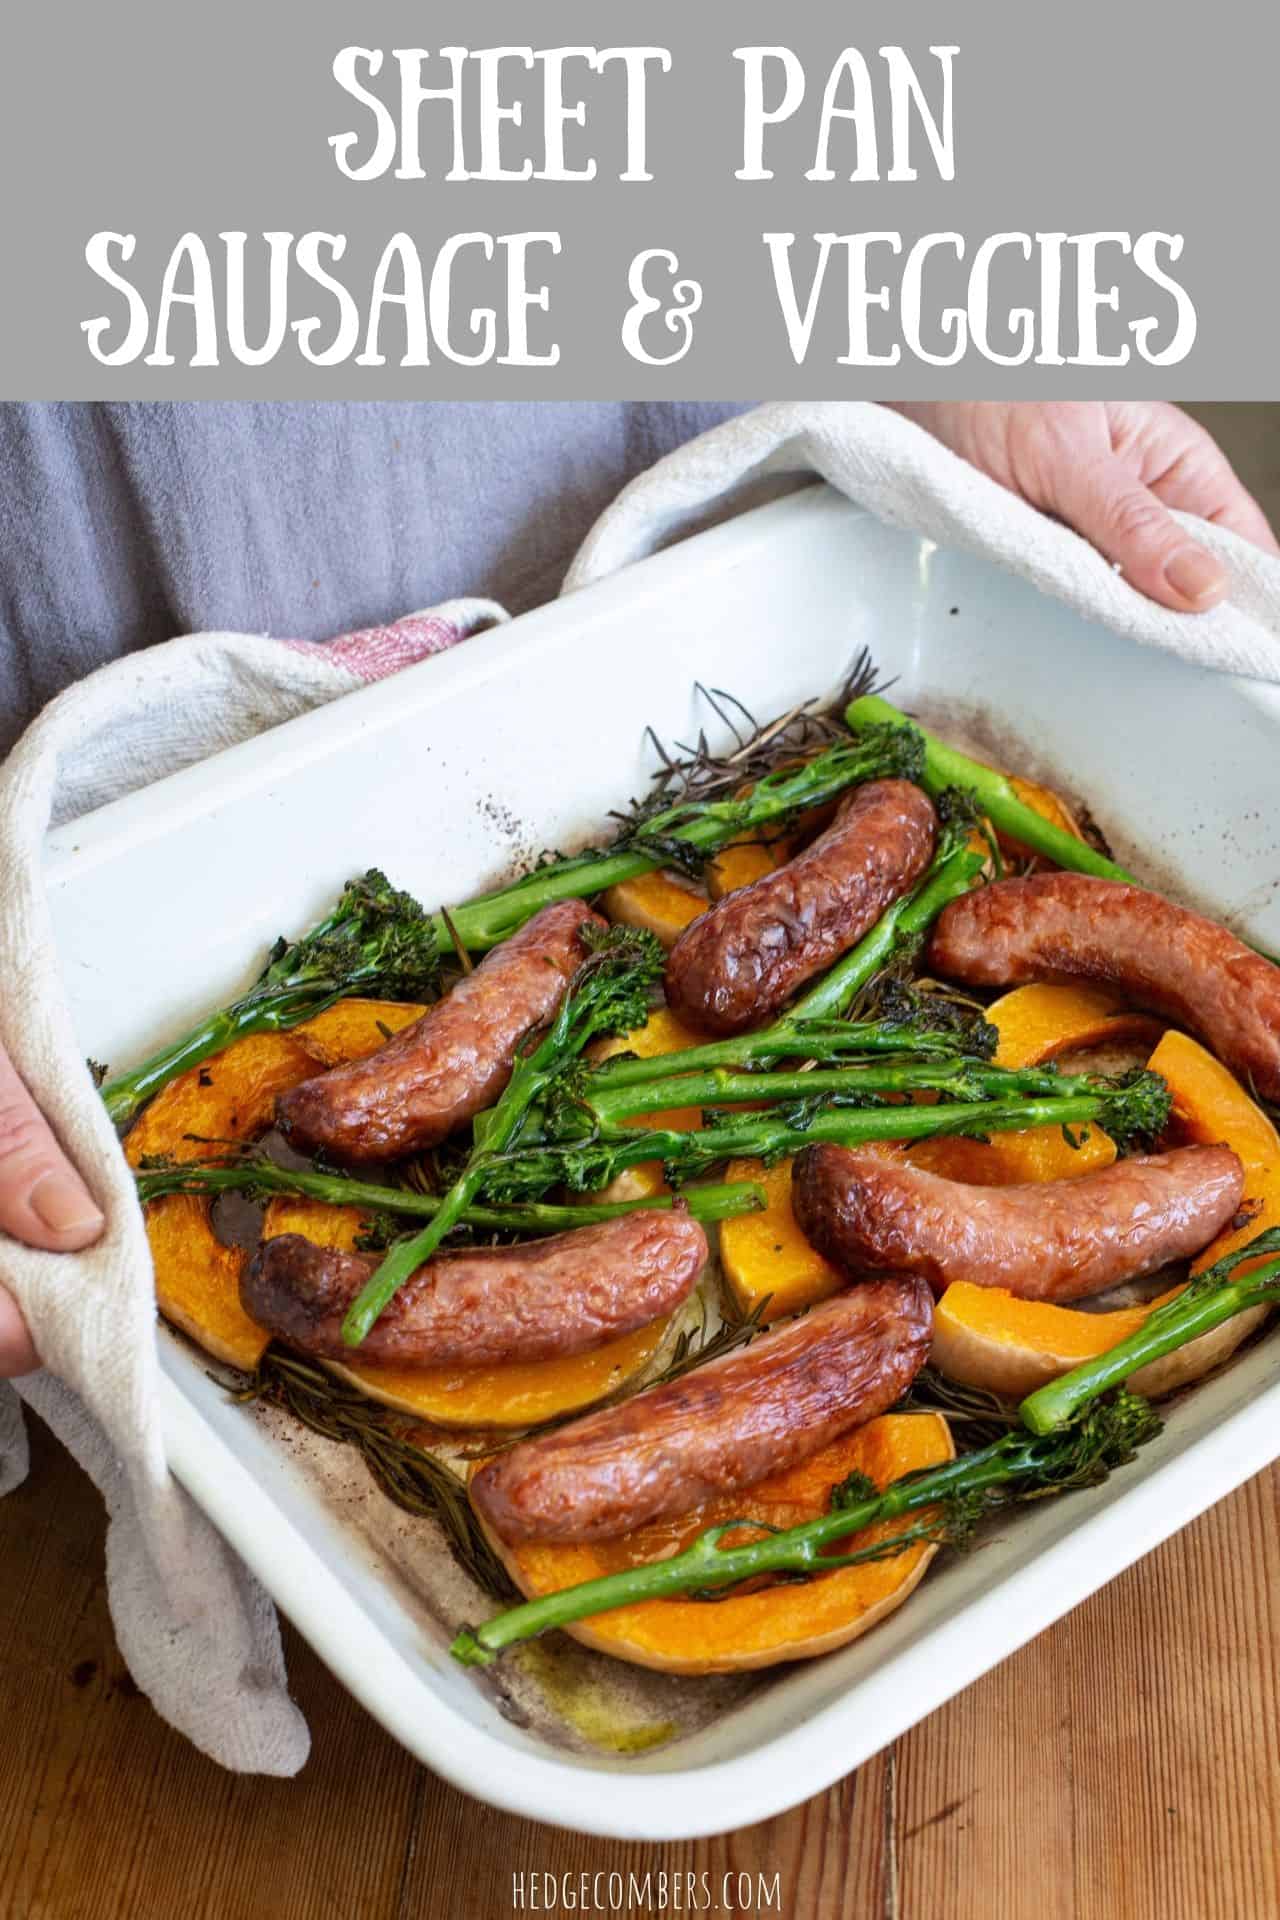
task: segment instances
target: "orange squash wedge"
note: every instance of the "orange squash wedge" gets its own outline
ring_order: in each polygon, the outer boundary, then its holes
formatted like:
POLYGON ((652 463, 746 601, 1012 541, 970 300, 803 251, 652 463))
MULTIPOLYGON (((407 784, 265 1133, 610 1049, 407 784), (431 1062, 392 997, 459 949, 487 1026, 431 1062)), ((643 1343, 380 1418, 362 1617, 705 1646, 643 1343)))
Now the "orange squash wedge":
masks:
MULTIPOLYGON (((1197 1273, 1268 1228, 1280 1225, 1280 1135, 1270 1119, 1226 1068, 1198 1042, 1178 1031, 1168 1031, 1149 1059, 1149 1068, 1165 1077, 1173 1098, 1172 1132, 1182 1144, 1228 1144, 1239 1157, 1245 1172, 1244 1204, 1253 1211, 1247 1226, 1220 1235, 1196 1260, 1191 1271, 1197 1273)), ((1248 1273, 1245 1265, 1237 1273, 1248 1273)))
MULTIPOLYGON (((410 1368, 367 1363, 331 1364, 330 1371, 376 1400, 434 1426, 456 1428, 526 1428, 579 1411, 608 1396, 652 1363, 662 1346, 671 1322, 668 1316, 585 1354, 541 1361, 479 1367, 410 1368)), ((295 1232, 318 1244, 352 1250, 365 1218, 359 1209, 335 1207, 312 1201, 281 1198, 270 1202, 263 1221, 263 1238, 295 1232)))
MULTIPOLYGON (((348 999, 288 1034, 248 1036, 209 1062, 174 1081, 145 1108, 124 1142, 130 1165, 156 1153, 187 1160, 212 1152, 208 1143, 253 1139, 270 1126, 276 1096, 328 1065, 366 1056, 424 1011, 418 1006, 348 999)), ((335 1369, 371 1396, 438 1426, 522 1428, 579 1410, 607 1396, 654 1361, 671 1324, 665 1318, 586 1355, 527 1364, 475 1369, 402 1369, 360 1365, 335 1369)), ((146 1211, 159 1311, 215 1358, 244 1371, 253 1371, 271 1338, 240 1306, 239 1284, 248 1256, 244 1249, 224 1246, 212 1231, 209 1202, 196 1196, 173 1195, 151 1203, 146 1211)), ((264 1234, 298 1231, 322 1244, 352 1247, 364 1218, 360 1210, 278 1198, 266 1210, 264 1234)))
POLYGON ((384 1045, 388 1039, 421 1017, 427 1008, 416 1004, 352 998, 339 1001, 293 1031, 293 1035, 321 1069, 366 1057, 384 1045))
POLYGON ((764 1210, 721 1222, 719 1243, 722 1272, 740 1309, 749 1315, 767 1300, 764 1315, 766 1321, 800 1310, 834 1294, 846 1283, 842 1274, 816 1251, 799 1228, 791 1206, 792 1160, 786 1159, 767 1169, 757 1158, 730 1162, 724 1179, 756 1181, 764 1190, 766 1203, 764 1210))
POLYGON ((772 841, 746 840, 731 844, 721 849, 709 864, 707 871, 708 892, 713 901, 766 877, 775 871, 791 857, 795 847, 790 840, 780 838, 772 841))
MULTIPOLYGON (((613 1658, 682 1675, 744 1670, 813 1657, 852 1641, 902 1604, 921 1579, 936 1549, 926 1542, 885 1560, 837 1570, 807 1582, 765 1585, 709 1603, 681 1598, 648 1601, 595 1616, 566 1628, 573 1636, 613 1658)), ((946 1462, 954 1453, 947 1421, 934 1414, 888 1414, 868 1423, 796 1466, 673 1521, 648 1527, 613 1541, 582 1545, 493 1542, 520 1589, 531 1598, 679 1551, 704 1529, 739 1517, 786 1529, 825 1513, 831 1489, 853 1471, 865 1472, 880 1488, 901 1474, 946 1462)), ((894 1523, 885 1523, 840 1543, 839 1552, 883 1538, 894 1523)))
POLYGON ((999 1038, 995 1059, 1001 1065, 1014 1068, 1039 1066, 1066 1052, 1124 1041, 1154 1041, 1162 1029, 1159 1021, 1130 1009, 1116 996, 1091 986, 1034 984, 1018 988, 1000 997, 987 1010, 987 1018, 996 1026, 999 1038))
POLYGON ((643 929, 652 933, 669 950, 688 925, 707 910, 708 898, 686 882, 664 871, 654 870, 619 883, 605 891, 601 898, 601 907, 610 921, 643 929))
MULTIPOLYGON (((125 1138, 125 1153, 132 1167, 151 1155, 166 1155, 179 1160, 196 1159, 219 1150, 207 1143, 253 1139, 270 1125, 276 1096, 317 1071, 314 1059, 292 1033, 248 1036, 221 1054, 170 1083, 145 1108, 125 1138)), ((218 1360, 249 1372, 257 1365, 270 1338, 240 1307, 239 1280, 247 1257, 242 1249, 226 1247, 213 1235, 209 1202, 196 1196, 171 1195, 150 1203, 145 1212, 160 1313, 218 1360)))
POLYGON ((1046 1127, 993 1136, 988 1142, 945 1136, 916 1143, 907 1152, 911 1163, 947 1179, 971 1184, 995 1186, 1047 1182, 1076 1178, 1112 1165, 1117 1155, 1114 1144, 1100 1128, 1094 1126, 1072 1129, 1077 1145, 1071 1145, 1058 1127, 1046 1127))
MULTIPOLYGON (((1139 1327, 1153 1307, 1176 1296, 1176 1287, 1148 1305, 1100 1314, 1015 1298, 1006 1292, 960 1283, 948 1288, 935 1308, 933 1362, 945 1375, 960 1382, 1019 1397, 1085 1360, 1098 1356, 1139 1327)), ((1268 1226, 1280 1224, 1280 1139, 1272 1123, 1229 1072, 1197 1042, 1178 1032, 1166 1032, 1148 1065, 1165 1076, 1173 1094, 1173 1131, 1184 1143, 1225 1143, 1238 1153, 1245 1167, 1245 1200, 1257 1209, 1246 1227, 1220 1235, 1192 1264, 1195 1274, 1268 1226)), ((1135 1374, 1129 1384, 1149 1397, 1158 1398, 1184 1387, 1227 1359, 1261 1322, 1268 1309, 1259 1307, 1232 1319, 1135 1374)))

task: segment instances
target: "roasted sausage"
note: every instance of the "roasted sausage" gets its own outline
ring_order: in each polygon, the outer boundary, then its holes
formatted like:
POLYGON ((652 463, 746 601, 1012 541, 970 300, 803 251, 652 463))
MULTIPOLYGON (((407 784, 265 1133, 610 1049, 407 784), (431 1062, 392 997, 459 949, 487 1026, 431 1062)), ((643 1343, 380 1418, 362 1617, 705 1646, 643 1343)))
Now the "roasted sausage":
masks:
POLYGON ((573 972, 586 955, 579 933, 585 922, 603 928, 605 922, 576 898, 546 907, 488 955, 479 966, 418 1020, 370 1055, 303 1082, 277 1098, 276 1122, 291 1144, 304 1151, 321 1150, 348 1160, 377 1161, 397 1158, 433 1145, 496 1100, 510 1077, 516 1047, 524 1034, 553 1017, 573 972))
POLYGON ((1141 888, 1081 874, 1055 871, 993 884, 953 901, 939 916, 926 958, 929 969, 970 985, 997 986, 1084 979, 1115 987, 1128 997, 1199 1034, 1220 1058, 1268 1099, 1280 1099, 1280 970, 1216 923, 1141 888))
POLYGON ((673 1009, 695 1027, 717 1035, 733 1034, 759 1023, 778 1009, 806 981, 825 970, 864 935, 890 904, 914 885, 933 855, 937 821, 930 800, 919 788, 903 780, 884 780, 859 787, 843 802, 832 826, 794 859, 761 880, 730 893, 690 924, 673 946, 666 968, 666 997, 673 1009))
POLYGON ((541 1437, 534 1436, 489 1461, 470 1481, 471 1500, 480 1516, 501 1538, 588 1541, 613 1537, 653 1521, 687 1513, 712 1496, 737 1491, 814 1453, 840 1434, 873 1418, 898 1401, 926 1359, 932 1332, 932 1303, 924 1283, 898 1278, 854 1289, 736 1352, 541 1437))
POLYGON ((954 1280, 1003 1288, 1020 1297, 1053 1301, 1079 1300, 1201 1250, 1238 1211, 1243 1191, 1243 1169, 1237 1156, 1226 1146, 1194 1146, 1159 1155, 1127 1158, 1099 1172, 1049 1183, 988 1187, 948 1180, 901 1160, 871 1151, 816 1144, 803 1150, 793 1168, 792 1199, 796 1217, 807 1238, 832 1263, 849 1274, 893 1272, 920 1275, 939 1293, 954 1280))
POLYGON ((379 1262, 374 1258, 318 1246, 295 1233, 264 1241, 241 1279, 241 1302, 251 1317, 289 1345, 316 1358, 371 1361, 402 1366, 489 1365, 587 1352, 675 1310, 694 1288, 707 1259, 707 1241, 699 1224, 683 1212, 649 1210, 520 1245, 439 1254, 414 1274, 391 1301, 358 1349, 347 1346, 341 1336, 342 1317, 379 1262))

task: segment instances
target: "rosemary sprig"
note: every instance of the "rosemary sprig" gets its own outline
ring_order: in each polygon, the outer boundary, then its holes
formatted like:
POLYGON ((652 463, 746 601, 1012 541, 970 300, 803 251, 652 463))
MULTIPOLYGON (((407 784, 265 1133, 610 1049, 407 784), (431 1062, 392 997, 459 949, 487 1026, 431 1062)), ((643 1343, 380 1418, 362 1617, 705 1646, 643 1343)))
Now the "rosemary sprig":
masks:
POLYGON ((400 1509, 437 1523, 456 1562, 478 1587, 497 1601, 514 1596, 514 1586, 480 1529, 471 1508, 463 1479, 407 1437, 414 1423, 407 1417, 381 1406, 311 1362, 269 1346, 253 1375, 232 1396, 240 1404, 262 1400, 285 1409, 313 1433, 358 1450, 378 1486, 400 1509))
POLYGON ((717 1360, 749 1344, 764 1328, 764 1319, 773 1295, 766 1295, 748 1312, 744 1312, 731 1295, 721 1302, 719 1327, 709 1332, 705 1301, 700 1326, 683 1328, 675 1341, 669 1361, 659 1374, 643 1382, 645 1389, 666 1385, 713 1360, 717 1360))
MULTIPOLYGON (((838 691, 825 704, 811 698, 762 723, 739 698, 723 689, 695 683, 695 688, 733 739, 734 747, 719 753, 711 751, 704 730, 693 745, 677 744, 672 753, 650 727, 645 733, 660 763, 647 794, 609 816, 618 823, 620 835, 630 840, 643 837, 646 823, 676 803, 726 800, 784 768, 806 761, 849 736, 843 713, 851 701, 887 690, 893 682, 880 682, 869 649, 863 647, 855 657, 838 691)), ((699 871, 708 856, 695 856, 699 871)), ((765 827, 760 835, 767 838, 773 830, 765 827)))
POLYGON ((947 1378, 931 1366, 925 1366, 894 1411, 940 1414, 946 1418, 962 1452, 987 1444, 1021 1425, 1017 1402, 984 1389, 960 1384, 947 1378))

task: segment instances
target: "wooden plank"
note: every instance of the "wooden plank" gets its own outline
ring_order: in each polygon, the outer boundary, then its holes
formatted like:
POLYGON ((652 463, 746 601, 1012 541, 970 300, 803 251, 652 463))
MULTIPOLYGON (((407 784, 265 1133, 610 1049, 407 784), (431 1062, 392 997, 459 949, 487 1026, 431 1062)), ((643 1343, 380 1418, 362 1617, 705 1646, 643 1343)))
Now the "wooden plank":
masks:
POLYGON ((1280 1620, 1280 1471, 1272 1469, 1203 1517, 899 1742, 899 1841, 903 1913, 989 1920, 994 1905, 1012 1920, 1113 1920, 1116 1915, 1234 1920, 1280 1911, 1280 1738, 1277 1727, 1280 1620))
POLYGON ((1280 1470, 1259 1478, 831 1792, 780 1818, 703 1842, 655 1847, 591 1840, 505 1816, 465 1798, 409 1759, 345 1694, 297 1637, 286 1632, 292 1686, 312 1725, 316 1751, 296 1782, 234 1779, 197 1754, 159 1721, 123 1672, 105 1608, 101 1507, 89 1483, 33 1421, 33 1478, 0 1508, 0 1913, 7 1920, 313 1920, 498 1920, 514 1912, 512 1874, 607 1874, 668 1875, 668 1912, 675 1911, 673 1875, 716 1903, 692 1911, 727 1912, 725 1881, 767 1889, 776 1875, 787 1920, 1073 1920, 1239 1920, 1280 1910, 1280 1470))
POLYGON ((314 1755, 297 1782, 231 1776, 198 1753, 159 1720, 126 1673, 112 1637, 104 1590, 102 1505, 90 1483, 33 1419, 33 1473, 25 1486, 0 1504, 0 1727, 0 1914, 11 1920, 144 1920, 173 1913, 193 1920, 291 1920, 291 1916, 394 1914, 425 1772, 370 1721, 294 1635, 288 1639, 290 1683, 316 1734, 314 1755))

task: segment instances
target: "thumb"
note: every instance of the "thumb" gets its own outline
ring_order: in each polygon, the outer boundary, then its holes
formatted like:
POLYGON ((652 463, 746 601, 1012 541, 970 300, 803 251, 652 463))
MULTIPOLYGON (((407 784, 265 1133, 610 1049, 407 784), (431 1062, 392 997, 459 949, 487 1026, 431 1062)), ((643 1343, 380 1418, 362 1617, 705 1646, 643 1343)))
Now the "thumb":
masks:
POLYGON ((1217 604, 1226 596, 1229 575, 1220 561, 1176 523, 1159 499, 1114 457, 1066 469, 1056 481, 1054 507, 1060 518, 1090 541, 1141 592, 1165 607, 1181 612, 1200 612, 1217 604))
POLYGON ((97 1239, 104 1225, 103 1213, 66 1157, 4 1049, 0 1047, 0 1229, 28 1246, 54 1252, 79 1250, 97 1239))
MULTIPOLYGON (((0 1228, 25 1244, 48 1251, 75 1251, 97 1239, 104 1225, 103 1214, 61 1149, 5 1051, 0 1047, 0 1228)), ((0 1285, 0 1378, 30 1372, 40 1363, 19 1307, 0 1285)))

